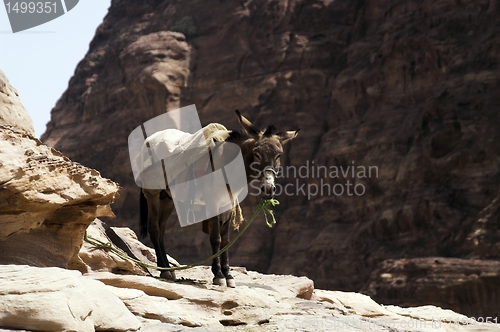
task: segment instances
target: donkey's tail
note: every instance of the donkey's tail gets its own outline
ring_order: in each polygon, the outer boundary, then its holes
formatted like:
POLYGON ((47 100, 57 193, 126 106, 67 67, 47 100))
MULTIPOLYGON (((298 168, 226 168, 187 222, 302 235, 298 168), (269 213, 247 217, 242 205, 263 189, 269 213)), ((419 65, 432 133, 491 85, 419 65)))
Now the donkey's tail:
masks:
POLYGON ((147 200, 141 188, 140 195, 140 211, 141 237, 143 238, 147 236, 148 234, 148 213, 147 200))

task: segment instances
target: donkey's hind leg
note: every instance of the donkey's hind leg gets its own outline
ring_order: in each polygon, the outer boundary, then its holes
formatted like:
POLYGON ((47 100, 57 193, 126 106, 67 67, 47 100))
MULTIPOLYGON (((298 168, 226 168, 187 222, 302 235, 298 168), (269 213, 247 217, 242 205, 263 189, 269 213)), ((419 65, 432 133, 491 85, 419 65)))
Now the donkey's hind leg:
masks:
MULTIPOLYGON (((219 221, 217 217, 214 217, 209 220, 209 231, 210 241, 212 249, 213 254, 217 253, 220 249, 221 242, 220 231, 220 225, 219 221)), ((212 262, 212 271, 214 275, 213 284, 221 286, 226 286, 226 279, 224 275, 221 270, 220 257, 215 257, 212 262)))
MULTIPOLYGON (((160 200, 159 222, 160 232, 160 237, 159 239, 160 243, 160 247, 162 250, 162 256, 165 260, 165 267, 169 267, 171 266, 167 256, 164 244, 164 236, 167 222, 174 208, 174 203, 171 197, 167 193, 166 191, 162 191, 159 196, 160 200)), ((160 277, 176 281, 176 276, 175 271, 162 271, 160 277)))
MULTIPOLYGON (((233 277, 230 273, 229 261, 229 257, 228 250, 221 254, 221 268, 222 272, 225 277, 227 286, 233 288, 237 286, 233 277)), ((220 247, 223 248, 229 243, 229 229, 230 221, 226 221, 221 227, 220 233, 221 235, 221 242, 220 247)))
MULTIPOLYGON (((173 201, 168 202, 168 197, 160 198, 165 195, 159 190, 149 190, 143 189, 143 193, 147 200, 148 212, 148 231, 156 253, 158 267, 170 267, 165 251, 163 241, 166 219, 164 223, 161 218, 165 218, 165 214, 167 214, 166 220, 169 216, 168 209, 173 210, 173 201)), ((175 280, 175 274, 172 275, 171 271, 163 271, 160 276, 162 277, 175 280)))

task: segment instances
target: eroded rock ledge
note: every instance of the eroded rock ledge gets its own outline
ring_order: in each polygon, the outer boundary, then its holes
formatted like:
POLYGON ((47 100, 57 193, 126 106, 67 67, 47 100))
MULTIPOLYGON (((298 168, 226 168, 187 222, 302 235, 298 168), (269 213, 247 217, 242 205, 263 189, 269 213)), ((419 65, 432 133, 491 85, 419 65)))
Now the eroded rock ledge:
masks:
POLYGON ((107 179, 102 178, 98 172, 73 162, 54 149, 42 144, 39 140, 11 126, 0 126, 0 264, 27 264, 33 266, 77 267, 82 264, 77 254, 80 249, 84 232, 93 219, 99 216, 114 216, 109 205, 116 197, 119 188, 117 184, 107 179))
POLYGON ((175 283, 147 276, 113 274, 108 272, 99 272, 86 274, 57 268, 40 268, 10 265, 0 267, 0 307, 8 308, 8 311, 0 311, 0 326, 4 328, 36 330, 67 331, 188 331, 493 331, 500 330, 496 325, 475 325, 465 316, 433 306, 406 308, 379 305, 366 295, 335 291, 313 290, 313 283, 309 278, 279 275, 265 275, 242 268, 234 268, 233 274, 239 283, 237 288, 228 288, 212 285, 208 279, 211 274, 209 267, 198 267, 182 273, 185 281, 175 283), (305 290, 310 291, 308 299, 302 298, 305 290))

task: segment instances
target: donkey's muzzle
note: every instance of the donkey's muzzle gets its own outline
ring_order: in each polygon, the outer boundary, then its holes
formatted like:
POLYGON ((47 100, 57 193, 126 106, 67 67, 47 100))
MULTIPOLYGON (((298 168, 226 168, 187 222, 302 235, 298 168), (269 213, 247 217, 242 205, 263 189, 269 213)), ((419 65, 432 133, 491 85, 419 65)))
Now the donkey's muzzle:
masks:
POLYGON ((273 198, 276 192, 275 179, 276 171, 271 167, 269 166, 264 169, 263 173, 263 177, 260 184, 261 196, 264 199, 269 199, 273 198))
POLYGON ((274 184, 265 182, 267 183, 265 183, 263 184, 260 189, 261 189, 261 197, 265 199, 268 199, 273 198, 276 191, 276 187, 274 184))

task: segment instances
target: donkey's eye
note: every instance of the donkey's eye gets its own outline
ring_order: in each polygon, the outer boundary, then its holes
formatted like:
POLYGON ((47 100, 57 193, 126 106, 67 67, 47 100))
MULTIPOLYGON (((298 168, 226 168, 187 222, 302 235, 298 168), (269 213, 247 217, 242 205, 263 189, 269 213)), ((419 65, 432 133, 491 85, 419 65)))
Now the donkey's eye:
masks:
POLYGON ((256 153, 254 153, 254 158, 256 161, 260 161, 261 159, 261 158, 260 154, 256 153))
POLYGON ((275 158, 276 161, 280 159, 281 155, 277 155, 275 158))

